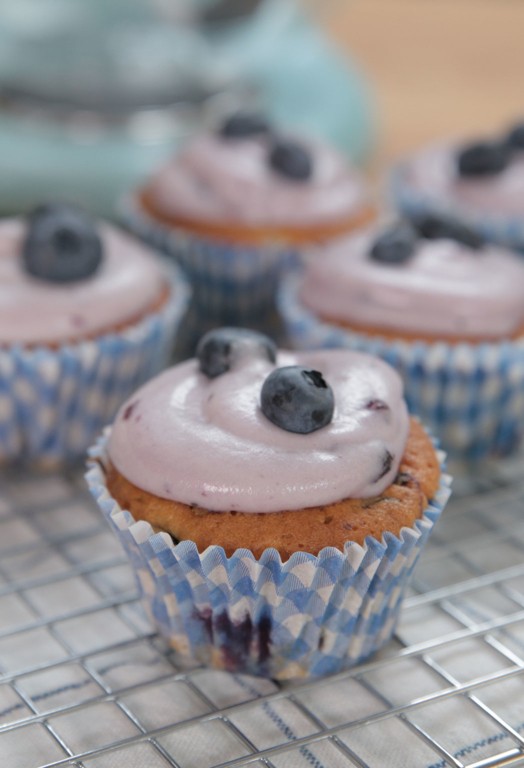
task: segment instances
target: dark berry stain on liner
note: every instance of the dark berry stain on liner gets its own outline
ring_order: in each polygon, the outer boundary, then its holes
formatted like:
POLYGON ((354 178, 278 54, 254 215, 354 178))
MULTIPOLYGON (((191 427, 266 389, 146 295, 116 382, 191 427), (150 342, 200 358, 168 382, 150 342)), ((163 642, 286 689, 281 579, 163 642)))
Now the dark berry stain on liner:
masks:
POLYGON ((271 632, 272 624, 270 616, 265 614, 260 617, 257 625, 258 641, 258 662, 262 665, 269 659, 270 653, 271 632))
POLYGON ((257 663, 262 666, 268 660, 270 653, 270 639, 272 623, 268 615, 263 614, 254 626, 251 616, 247 615, 240 621, 232 621, 226 610, 215 616, 212 615, 210 611, 198 612, 197 616, 202 622, 211 643, 219 647, 223 655, 226 668, 233 671, 238 668, 243 668, 250 655, 251 647, 255 644, 257 655, 257 663))

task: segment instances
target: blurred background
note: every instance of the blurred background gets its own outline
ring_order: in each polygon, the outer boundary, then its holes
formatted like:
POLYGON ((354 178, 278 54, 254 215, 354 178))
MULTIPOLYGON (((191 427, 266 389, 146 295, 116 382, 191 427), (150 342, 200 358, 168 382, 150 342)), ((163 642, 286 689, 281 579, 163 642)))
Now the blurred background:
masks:
POLYGON ((442 135, 482 135, 514 121, 524 113, 522 91, 524 4, 509 0, 211 0, 0 0, 0 214, 23 211, 45 198, 69 198, 104 216, 112 216, 116 200, 166 159, 186 137, 208 123, 216 112, 239 105, 258 106, 284 126, 297 127, 326 137, 378 179, 394 158, 427 141, 442 135))
POLYGON ((524 96, 520 76, 524 69, 524 47, 521 40, 524 27, 524 4, 518 0, 353 0, 334 4, 328 24, 331 35, 341 47, 352 55, 367 77, 377 102, 380 137, 374 164, 382 168, 399 156, 437 137, 464 135, 473 137, 499 130, 524 116, 524 96))

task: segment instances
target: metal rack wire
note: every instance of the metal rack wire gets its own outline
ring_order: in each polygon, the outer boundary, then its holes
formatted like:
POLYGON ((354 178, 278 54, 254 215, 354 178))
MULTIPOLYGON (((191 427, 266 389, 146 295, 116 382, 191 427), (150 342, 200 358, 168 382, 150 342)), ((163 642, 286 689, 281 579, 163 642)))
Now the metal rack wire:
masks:
POLYGON ((84 488, 82 476, 19 477, 2 477, 0 481, 0 765, 12 768, 108 768, 144 766, 151 768, 313 767, 317 768, 376 767, 481 768, 524 765, 524 481, 450 503, 417 568, 394 640, 369 663, 327 679, 290 686, 213 670, 178 668, 142 612, 127 560, 84 488))

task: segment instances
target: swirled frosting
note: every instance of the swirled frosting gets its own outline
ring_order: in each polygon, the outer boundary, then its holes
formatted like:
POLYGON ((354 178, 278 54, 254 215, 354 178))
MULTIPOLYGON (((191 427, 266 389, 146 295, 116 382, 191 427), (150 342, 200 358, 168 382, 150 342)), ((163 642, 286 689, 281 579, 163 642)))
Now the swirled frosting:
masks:
POLYGON ((483 176, 470 177, 460 176, 456 166, 456 154, 459 146, 450 143, 431 146, 421 150, 405 161, 402 166, 402 173, 406 182, 425 197, 443 202, 447 207, 457 202, 464 212, 479 213, 485 212, 491 216, 524 216, 524 152, 515 152, 505 170, 483 176))
POLYGON ((160 169, 147 186, 148 196, 160 213, 166 216, 210 223, 277 226, 306 226, 331 223, 346 219, 369 204, 368 191, 360 175, 341 154, 326 145, 310 140, 299 140, 311 153, 314 170, 310 179, 299 182, 289 179, 273 170, 268 162, 269 140, 263 136, 238 139, 225 139, 213 134, 205 134, 187 143, 164 168, 160 169))
POLYGON ((442 336, 498 338, 513 334, 524 324, 524 262, 511 252, 495 246, 472 249, 450 239, 428 240, 420 239, 412 257, 403 263, 390 265, 375 261, 369 257, 369 250, 379 230, 373 228, 354 236, 332 242, 320 253, 311 254, 299 289, 299 296, 302 303, 320 317, 339 320, 350 325, 412 333, 422 336, 442 336))
POLYGON ((108 224, 101 225, 99 229, 102 239, 104 255, 100 268, 91 277, 68 284, 53 283, 33 277, 25 271, 21 255, 21 248, 25 224, 22 220, 13 219, 0 222, 0 344, 53 344, 72 339, 86 338, 139 317, 159 299, 167 282, 165 269, 159 259, 138 241, 108 224))
POLYGON ((266 360, 250 357, 236 364, 234 369, 211 380, 199 372, 197 360, 187 361, 168 370, 141 388, 121 408, 112 429, 109 445, 109 457, 118 471, 133 484, 155 495, 216 511, 271 512, 322 505, 346 498, 364 498, 380 494, 395 478, 408 435, 409 421, 399 375, 383 361, 364 354, 342 350, 324 350, 307 353, 279 352, 276 365, 266 360), (321 372, 334 391, 335 411, 331 424, 305 436, 288 432, 276 426, 263 415, 260 406, 260 392, 264 380, 275 367, 295 364, 303 365, 321 372))

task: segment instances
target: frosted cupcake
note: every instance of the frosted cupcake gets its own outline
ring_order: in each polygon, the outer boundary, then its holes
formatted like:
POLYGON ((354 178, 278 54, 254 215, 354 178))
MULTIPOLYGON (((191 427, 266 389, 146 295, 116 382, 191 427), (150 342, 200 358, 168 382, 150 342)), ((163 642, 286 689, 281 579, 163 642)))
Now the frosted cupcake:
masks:
POLYGON ((415 227, 403 222, 384 229, 377 227, 330 245, 319 257, 310 259, 302 275, 284 283, 279 300, 291 343, 298 348, 341 346, 372 352, 387 360, 402 373, 408 405, 440 438, 445 449, 452 455, 467 462, 512 454, 520 443, 524 429, 524 265, 516 254, 496 246, 483 245, 476 234, 454 221, 431 216, 418 217, 415 227))
POLYGON ((282 679, 327 674, 364 659, 387 641, 393 631, 407 580, 449 493, 449 478, 441 474, 440 458, 420 424, 409 418, 398 374, 380 359, 345 350, 304 353, 278 352, 266 337, 237 329, 220 329, 205 336, 199 346, 198 357, 171 368, 140 389, 122 406, 111 430, 92 452, 94 461, 87 477, 91 490, 131 558, 151 616, 178 654, 219 667, 282 679))
POLYGON ((183 277, 137 240, 105 223, 96 224, 85 212, 70 206, 56 204, 39 207, 26 219, 11 219, 0 222, 0 460, 47 465, 80 458, 101 428, 111 420, 122 401, 142 382, 160 370, 168 360, 180 317, 187 303, 188 289, 183 277))
POLYGON ((462 141, 440 143, 423 148, 401 161, 391 175, 391 189, 393 202, 400 211, 409 216, 427 212, 451 214, 477 232, 483 238, 524 252, 524 122, 498 137, 478 140, 472 142, 462 141))
POLYGON ((371 218, 373 210, 368 189, 361 176, 340 153, 316 140, 280 134, 260 115, 237 113, 226 119, 215 129, 189 141, 178 153, 123 204, 123 218, 133 230, 163 247, 177 259, 192 281, 196 340, 200 337, 206 317, 209 324, 246 324, 259 327, 271 326, 277 280, 284 265, 295 260, 304 247, 352 230, 371 218))

